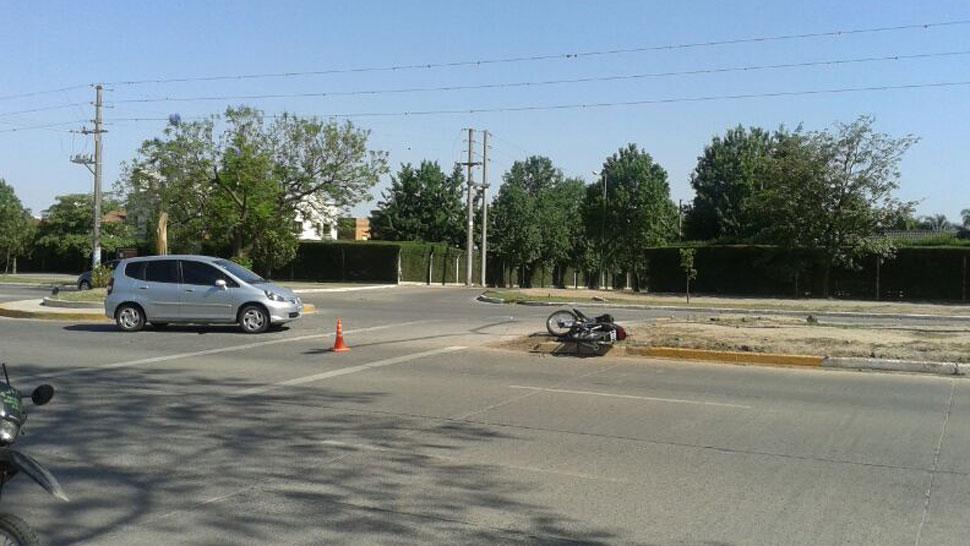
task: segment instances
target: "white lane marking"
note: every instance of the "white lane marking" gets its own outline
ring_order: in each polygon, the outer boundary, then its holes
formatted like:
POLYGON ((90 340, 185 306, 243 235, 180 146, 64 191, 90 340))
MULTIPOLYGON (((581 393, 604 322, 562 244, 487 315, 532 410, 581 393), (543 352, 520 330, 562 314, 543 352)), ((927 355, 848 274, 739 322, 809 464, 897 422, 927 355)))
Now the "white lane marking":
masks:
MULTIPOLYGON (((187 358, 245 350, 266 346, 284 343, 329 337, 334 336, 335 332, 324 333, 282 338, 227 347, 223 347, 191 352, 166 355, 156 357, 91 366, 81 367, 35 375, 30 379, 42 379, 67 375, 83 371, 111 369, 149 364, 187 358)), ((344 334, 352 334, 379 330, 434 321, 410 321, 364 328, 345 330, 344 334)))
POLYGON ((556 389, 530 386, 514 385, 510 385, 509 388, 530 390, 543 392, 595 396, 639 400, 675 403, 728 407, 743 409, 751 409, 751 406, 745 405, 704 401, 680 399, 652 397, 618 394, 576 390, 556 389))
POLYGON ((298 385, 377 368, 414 360, 419 358, 452 352, 465 349, 465 346, 452 346, 443 348, 379 360, 359 365, 347 367, 279 382, 264 386, 245 389, 238 392, 236 396, 244 396, 258 394, 281 387, 298 385))
POLYGON ((365 451, 381 452, 425 457, 454 463, 469 464, 476 464, 484 466, 538 473, 543 473, 589 480, 619 483, 626 483, 626 480, 605 477, 582 473, 571 472, 537 467, 488 462, 475 462, 457 457, 435 454, 422 454, 409 450, 390 448, 374 445, 339 441, 335 440, 325 440, 319 443, 328 446, 365 451))

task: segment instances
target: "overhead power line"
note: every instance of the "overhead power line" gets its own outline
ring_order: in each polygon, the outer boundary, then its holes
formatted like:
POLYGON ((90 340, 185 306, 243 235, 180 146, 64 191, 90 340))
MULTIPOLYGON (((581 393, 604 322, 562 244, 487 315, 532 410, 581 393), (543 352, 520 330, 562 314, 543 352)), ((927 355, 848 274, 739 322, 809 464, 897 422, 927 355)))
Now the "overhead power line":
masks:
POLYGON ((79 106, 85 106, 90 103, 78 102, 76 103, 71 103, 38 107, 15 111, 0 112, 0 117, 29 113, 31 113, 76 107, 79 106))
POLYGON ((90 87, 90 84, 79 84, 70 86, 58 88, 14 94, 0 96, 0 101, 37 96, 48 94, 53 94, 84 88, 90 87))
POLYGON ((136 80, 122 80, 107 83, 110 87, 211 81, 299 77, 338 74, 463 67, 574 59, 646 52, 681 50, 698 48, 831 37, 950 27, 970 24, 970 19, 956 20, 889 26, 834 30, 819 32, 772 35, 696 42, 598 50, 466 60, 363 67, 336 68, 307 71, 295 71, 184 77, 153 78, 136 80))
POLYGON ((51 128, 84 123, 88 120, 76 120, 61 122, 15 127, 0 129, 0 133, 9 133, 51 128))
MULTIPOLYGON (((368 112, 329 114, 323 114, 319 117, 346 118, 377 117, 402 117, 411 116, 473 114, 488 113, 584 109, 630 106, 700 102, 710 102, 724 100, 734 100, 822 95, 846 94, 850 93, 959 87, 970 86, 970 80, 964 81, 934 82, 911 84, 831 88, 755 93, 664 98, 609 102, 571 103, 552 105, 535 105, 496 107, 407 111, 385 112, 368 112)), ((167 121, 169 118, 153 117, 112 118, 116 122, 167 121)), ((210 119, 211 116, 181 118, 186 121, 210 119)), ((265 116, 272 119, 285 114, 265 116)))
POLYGON ((569 84, 617 81, 682 76, 783 69, 898 61, 970 55, 970 50, 953 51, 913 54, 876 56, 842 59, 833 59, 802 62, 756 65, 747 65, 678 71, 655 72, 574 78, 523 81, 482 84, 361 90, 315 92, 251 94, 233 95, 211 95, 188 97, 162 97, 121 99, 112 101, 113 104, 125 104, 171 102, 190 102, 236 100, 325 97, 418 93, 530 87, 569 84))

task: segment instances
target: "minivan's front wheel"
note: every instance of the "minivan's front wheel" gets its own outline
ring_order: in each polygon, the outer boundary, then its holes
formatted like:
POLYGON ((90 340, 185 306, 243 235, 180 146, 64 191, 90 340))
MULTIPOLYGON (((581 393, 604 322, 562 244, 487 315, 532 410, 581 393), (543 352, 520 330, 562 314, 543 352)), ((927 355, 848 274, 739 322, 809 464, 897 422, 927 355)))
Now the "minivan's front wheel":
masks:
POLYGON ((146 320, 143 310, 137 305, 125 303, 121 305, 116 312, 116 323, 121 330, 127 332, 135 332, 140 330, 144 327, 146 320))
POLYGON ((0 546, 36 546, 40 544, 38 537, 25 521, 18 517, 8 514, 0 514, 0 546))
POLYGON ((242 330, 247 333, 261 333, 266 331, 270 325, 270 318, 266 309, 259 305, 254 304, 250 304, 243 307, 239 313, 239 324, 242 330))

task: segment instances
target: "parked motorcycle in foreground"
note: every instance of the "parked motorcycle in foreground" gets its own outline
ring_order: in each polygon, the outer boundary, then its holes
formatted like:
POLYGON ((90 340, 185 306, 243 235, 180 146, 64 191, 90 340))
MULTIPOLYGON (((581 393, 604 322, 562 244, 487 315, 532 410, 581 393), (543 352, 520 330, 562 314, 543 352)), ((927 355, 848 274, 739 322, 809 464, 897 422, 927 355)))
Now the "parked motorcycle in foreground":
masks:
POLYGON ((617 325, 611 315, 605 314, 592 318, 587 317, 577 309, 555 311, 546 320, 547 331, 561 342, 575 342, 579 347, 590 349, 596 354, 604 354, 617 341, 623 341, 626 337, 626 330, 621 326, 617 325))
MULTIPOLYGON (((17 440, 26 421, 27 413, 23 402, 24 394, 11 386, 5 364, 0 364, 3 375, 0 379, 0 495, 5 484, 20 473, 26 474, 52 495, 64 501, 69 500, 55 477, 42 465, 33 458, 9 447, 17 440)), ((24 520, 11 514, 0 513, 0 545, 33 546, 40 543, 35 533, 24 520)), ((34 405, 40 406, 49 402, 55 393, 51 385, 44 384, 39 386, 29 396, 34 405)))

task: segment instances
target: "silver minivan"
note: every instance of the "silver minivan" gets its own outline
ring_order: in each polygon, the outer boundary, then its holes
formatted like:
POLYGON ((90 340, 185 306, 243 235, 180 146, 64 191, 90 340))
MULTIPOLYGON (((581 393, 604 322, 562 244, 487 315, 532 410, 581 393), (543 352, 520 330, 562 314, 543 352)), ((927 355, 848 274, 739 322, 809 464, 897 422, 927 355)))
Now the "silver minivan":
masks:
POLYGON ((109 283, 105 305, 105 315, 115 320, 122 331, 138 331, 148 323, 155 327, 163 328, 170 323, 236 323, 246 333, 262 333, 270 327, 300 318, 304 312, 302 302, 292 291, 275 285, 244 267, 229 260, 214 257, 190 255, 170 255, 126 259, 118 264, 109 283))

